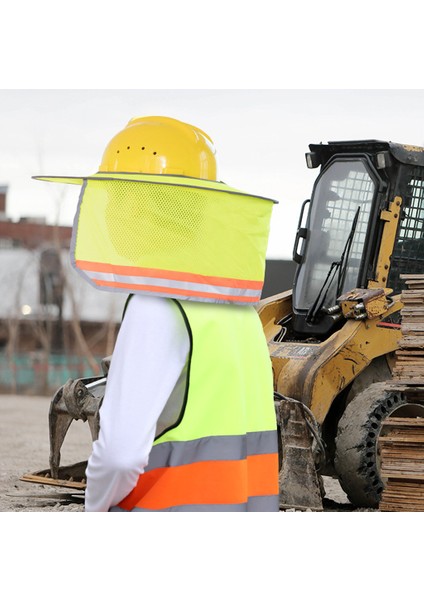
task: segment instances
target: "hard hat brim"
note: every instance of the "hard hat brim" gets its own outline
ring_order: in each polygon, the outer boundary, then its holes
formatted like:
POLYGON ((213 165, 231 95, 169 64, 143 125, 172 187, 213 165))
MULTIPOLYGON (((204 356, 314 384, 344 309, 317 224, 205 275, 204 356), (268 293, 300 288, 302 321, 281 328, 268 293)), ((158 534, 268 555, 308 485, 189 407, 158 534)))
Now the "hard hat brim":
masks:
POLYGON ((77 184, 82 185, 85 178, 81 177, 74 177, 54 176, 32 176, 32 179, 49 182, 60 183, 73 184, 77 184))
POLYGON ((249 194, 229 186, 222 182, 196 178, 180 175, 156 174, 130 173, 98 172, 92 175, 79 177, 71 176, 33 176, 32 179, 48 182, 79 185, 83 185, 85 180, 117 180, 146 183, 183 186, 209 190, 219 192, 231 193, 253 198, 269 201, 275 204, 279 204, 277 200, 253 194, 249 194))

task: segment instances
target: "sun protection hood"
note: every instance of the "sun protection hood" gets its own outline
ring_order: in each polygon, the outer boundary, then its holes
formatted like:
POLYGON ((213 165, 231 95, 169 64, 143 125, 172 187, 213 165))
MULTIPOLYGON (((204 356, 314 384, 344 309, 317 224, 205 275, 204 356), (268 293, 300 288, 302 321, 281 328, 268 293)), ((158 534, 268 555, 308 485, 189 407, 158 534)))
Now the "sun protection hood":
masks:
POLYGON ((276 201, 242 192, 221 182, 173 175, 98 172, 88 177, 36 176, 38 180, 82 185, 73 231, 71 250, 72 263, 78 272, 98 289, 126 293, 135 293, 208 302, 246 304, 259 302, 264 280, 266 252, 272 208, 276 201))

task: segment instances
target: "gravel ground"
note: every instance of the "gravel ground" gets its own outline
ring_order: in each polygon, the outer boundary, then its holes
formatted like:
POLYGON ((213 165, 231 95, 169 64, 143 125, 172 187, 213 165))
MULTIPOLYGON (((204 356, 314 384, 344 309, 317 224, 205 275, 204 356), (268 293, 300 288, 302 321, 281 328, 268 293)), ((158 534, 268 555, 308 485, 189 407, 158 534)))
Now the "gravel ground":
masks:
MULTIPOLYGON (((19 479, 24 475, 48 468, 49 445, 48 415, 51 398, 5 395, 0 395, 0 512, 27 512, 84 511, 82 492, 65 488, 26 482, 19 479)), ((88 424, 75 420, 71 425, 62 447, 61 458, 61 465, 67 465, 86 460, 90 454, 91 440, 88 424)), ((354 508, 348 501, 336 480, 325 476, 324 483, 326 494, 324 501, 324 510, 332 512, 353 512, 354 508)))
MULTIPOLYGON (((4 395, 0 395, 0 512, 83 511, 83 496, 77 492, 77 497, 72 497, 69 489, 20 481, 20 476, 48 468, 49 446, 48 413, 52 398, 4 395)), ((61 464, 71 464, 86 459, 90 451, 91 441, 88 425, 79 421, 73 421, 62 448, 61 464)))

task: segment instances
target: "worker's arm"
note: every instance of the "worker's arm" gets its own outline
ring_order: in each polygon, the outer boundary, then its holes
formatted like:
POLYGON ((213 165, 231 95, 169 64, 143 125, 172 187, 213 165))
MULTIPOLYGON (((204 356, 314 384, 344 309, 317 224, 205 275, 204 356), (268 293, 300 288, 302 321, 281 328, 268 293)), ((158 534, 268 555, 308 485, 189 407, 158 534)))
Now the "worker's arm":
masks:
POLYGON ((174 302, 161 298, 142 296, 134 296, 129 303, 117 340, 111 362, 104 399, 100 411, 100 437, 93 445, 93 450, 88 462, 85 511, 105 511, 117 504, 134 488, 140 474, 144 471, 154 439, 157 421, 186 363, 190 346, 189 336, 181 313, 174 302))

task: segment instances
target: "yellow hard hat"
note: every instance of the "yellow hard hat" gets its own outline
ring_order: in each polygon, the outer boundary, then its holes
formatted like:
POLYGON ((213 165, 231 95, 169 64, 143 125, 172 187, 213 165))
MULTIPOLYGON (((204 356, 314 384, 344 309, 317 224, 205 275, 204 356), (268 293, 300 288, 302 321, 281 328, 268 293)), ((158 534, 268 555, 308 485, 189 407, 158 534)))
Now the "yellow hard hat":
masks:
POLYGON ((125 128, 113 137, 105 149, 99 169, 100 172, 163 174, 181 175, 210 180, 216 180, 216 165, 215 152, 212 140, 207 134, 197 127, 169 117, 157 116, 132 118, 125 128))

